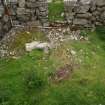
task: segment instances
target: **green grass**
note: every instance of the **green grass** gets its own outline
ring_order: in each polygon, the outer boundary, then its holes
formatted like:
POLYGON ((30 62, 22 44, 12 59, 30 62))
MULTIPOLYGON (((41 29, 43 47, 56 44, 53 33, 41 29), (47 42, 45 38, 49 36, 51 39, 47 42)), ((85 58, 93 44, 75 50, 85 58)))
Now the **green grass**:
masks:
POLYGON ((61 47, 56 50, 51 51, 51 54, 49 55, 44 54, 43 51, 37 50, 35 50, 31 52, 26 54, 20 58, 18 59, 0 59, 0 105, 105 105, 105 50, 103 47, 105 43, 104 41, 100 40, 98 36, 97 35, 101 33, 92 32, 88 33, 89 41, 72 41, 64 43, 61 47), (48 78, 49 73, 53 72, 60 67, 71 61, 66 56, 66 50, 67 48, 72 49, 77 52, 76 53, 75 57, 74 55, 75 63, 76 63, 73 72, 72 76, 68 79, 56 84, 52 83, 48 78), (25 83, 26 78, 29 73, 29 76, 31 72, 32 74, 30 75, 35 76, 36 74, 39 79, 35 79, 44 81, 44 85, 37 85, 40 87, 42 86, 43 88, 38 88, 37 86, 38 90, 34 86, 34 79, 30 79, 33 81, 29 81, 32 83, 32 89, 27 89, 27 85, 25 83), (33 75, 34 73, 33 71, 38 72, 34 75, 33 75))
POLYGON ((49 4, 49 21, 52 22, 56 21, 60 21, 64 20, 64 16, 61 16, 62 13, 64 13, 64 5, 62 1, 60 0, 56 0, 58 1, 54 1, 54 2, 49 4))

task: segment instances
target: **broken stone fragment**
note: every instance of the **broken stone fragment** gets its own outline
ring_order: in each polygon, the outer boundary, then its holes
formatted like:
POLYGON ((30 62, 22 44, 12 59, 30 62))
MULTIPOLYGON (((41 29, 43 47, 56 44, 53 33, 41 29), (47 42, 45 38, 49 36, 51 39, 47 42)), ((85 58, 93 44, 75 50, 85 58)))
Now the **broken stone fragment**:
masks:
POLYGON ((51 45, 50 44, 46 42, 42 43, 38 41, 33 41, 35 42, 27 43, 26 43, 25 47, 27 52, 28 51, 29 52, 35 49, 40 49, 46 51, 44 52, 48 52, 48 51, 51 47, 51 45))

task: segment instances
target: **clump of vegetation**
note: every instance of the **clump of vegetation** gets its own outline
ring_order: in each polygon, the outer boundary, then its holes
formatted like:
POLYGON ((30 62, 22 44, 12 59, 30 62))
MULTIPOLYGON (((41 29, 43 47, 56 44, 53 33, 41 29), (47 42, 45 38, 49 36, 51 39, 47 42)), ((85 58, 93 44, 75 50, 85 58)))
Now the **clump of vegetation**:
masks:
POLYGON ((1 86, 1 83, 0 86, 0 105, 9 105, 10 101, 10 98, 11 94, 10 89, 9 89, 5 87, 1 86))
POLYGON ((105 26, 99 26, 96 28, 96 32, 98 36, 101 40, 105 41, 105 26))
POLYGON ((37 91, 43 89, 45 85, 45 81, 38 75, 37 71, 32 70, 30 71, 25 74, 24 83, 25 81, 25 87, 26 87, 28 91, 32 91, 32 90, 36 91, 37 89, 37 91))
POLYGON ((87 30, 81 30, 80 36, 87 37, 88 36, 88 32, 90 31, 87 30))

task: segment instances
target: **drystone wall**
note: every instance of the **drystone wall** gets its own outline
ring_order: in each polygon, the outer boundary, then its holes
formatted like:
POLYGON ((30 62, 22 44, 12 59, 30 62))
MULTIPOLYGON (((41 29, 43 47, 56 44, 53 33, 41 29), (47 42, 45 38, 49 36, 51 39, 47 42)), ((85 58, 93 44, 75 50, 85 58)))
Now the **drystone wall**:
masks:
POLYGON ((26 23, 30 21, 34 21, 39 20, 42 25, 49 25, 47 24, 48 22, 48 9, 47 0, 0 0, 0 38, 2 38, 5 34, 6 33, 12 28, 12 26, 20 25, 26 23))
POLYGON ((64 0, 65 10, 66 18, 69 24, 71 24, 73 26, 77 26, 88 27, 92 27, 101 25, 105 25, 105 0, 64 0))

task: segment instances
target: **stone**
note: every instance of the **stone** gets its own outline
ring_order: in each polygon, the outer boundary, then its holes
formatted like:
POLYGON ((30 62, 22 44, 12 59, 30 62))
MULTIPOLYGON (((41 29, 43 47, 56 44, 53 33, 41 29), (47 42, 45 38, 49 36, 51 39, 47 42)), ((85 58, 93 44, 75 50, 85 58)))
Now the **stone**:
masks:
POLYGON ((24 8, 25 6, 25 2, 26 4, 25 0, 18 0, 18 3, 20 8, 24 8))
POLYGON ((79 1, 83 4, 90 4, 92 0, 81 0, 79 1))
POLYGON ((9 16, 8 15, 4 15, 3 18, 3 20, 6 24, 9 20, 9 16))
POLYGON ((8 6, 8 11, 6 10, 5 12, 5 8, 4 5, 1 1, 1 0, 0 1, 0 20, 1 22, 0 27, 3 27, 1 28, 0 29, 0 37, 2 33, 2 36, 5 32, 5 30, 11 29, 9 28, 11 25, 11 21, 13 26, 16 25, 14 26, 18 25, 16 26, 21 25, 25 25, 25 24, 33 21, 37 21, 36 20, 40 22, 40 25, 48 26, 49 25, 48 20, 48 5, 46 0, 4 0, 7 2, 5 2, 8 6), (9 21, 10 25, 8 23, 9 21), (38 9, 38 14, 37 12, 38 9), (4 24, 4 28, 3 26, 4 24))
POLYGON ((105 6, 105 0, 94 0, 93 2, 98 6, 105 6))
POLYGON ((54 0, 47 0, 48 3, 50 3, 54 0))
POLYGON ((85 13, 89 11, 90 5, 83 5, 79 7, 78 12, 79 13, 85 13))
POLYGON ((27 43, 26 43, 25 47, 27 52, 28 50, 29 52, 36 48, 36 46, 41 42, 33 41, 35 42, 27 43))
POLYGON ((3 6, 0 6, 0 17, 2 17, 4 13, 4 9, 3 6))
POLYGON ((87 25, 88 24, 88 20, 84 19, 74 19, 73 24, 76 25, 87 25))
POLYGON ((83 14, 76 14, 76 17, 79 18, 89 19, 93 16, 91 15, 93 14, 87 13, 83 14))
POLYGON ((46 53, 50 47, 51 48, 50 44, 46 42, 42 43, 38 41, 33 41, 35 42, 27 43, 26 42, 25 48, 26 46, 26 51, 30 51, 29 52, 33 50, 34 49, 41 49, 45 51, 46 53))

